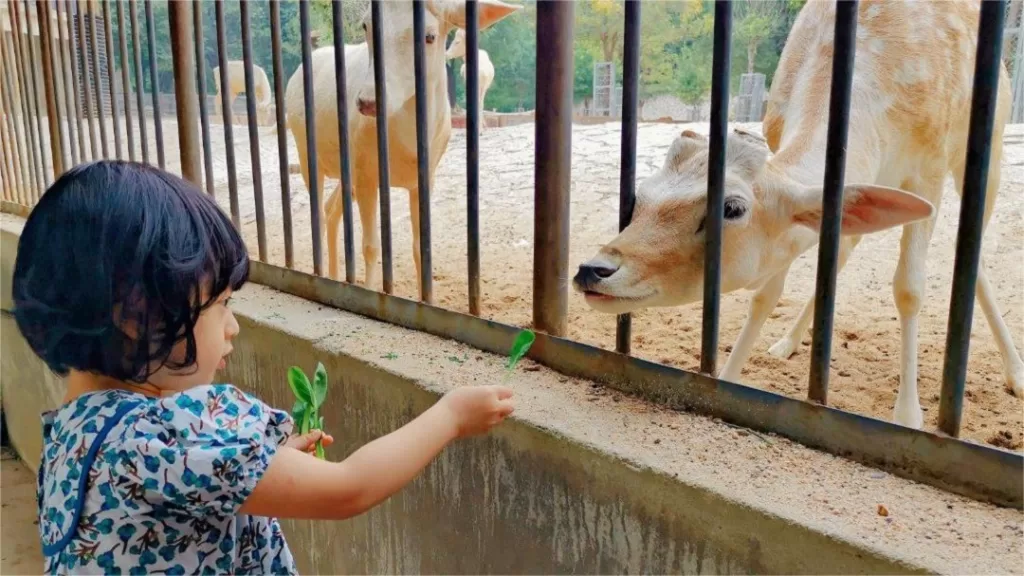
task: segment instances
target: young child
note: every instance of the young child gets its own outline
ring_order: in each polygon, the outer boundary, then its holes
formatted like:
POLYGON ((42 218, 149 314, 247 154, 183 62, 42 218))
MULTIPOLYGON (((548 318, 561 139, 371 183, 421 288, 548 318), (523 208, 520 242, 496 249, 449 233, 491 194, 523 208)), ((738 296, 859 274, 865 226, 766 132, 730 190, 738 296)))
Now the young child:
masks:
POLYGON ((20 240, 13 284, 16 324, 32 348, 55 372, 67 378, 67 393, 61 408, 43 415, 43 451, 39 477, 40 530, 47 573, 295 573, 295 565, 276 518, 343 519, 363 513, 407 485, 451 440, 488 431, 513 411, 510 389, 494 386, 457 388, 400 430, 371 442, 338 463, 319 460, 309 454, 322 433, 293 438, 290 416, 229 385, 213 385, 216 370, 224 368, 239 328, 227 304, 232 293, 246 282, 249 268, 245 245, 214 200, 179 178, 142 164, 104 161, 76 167, 55 181, 28 219, 20 240))

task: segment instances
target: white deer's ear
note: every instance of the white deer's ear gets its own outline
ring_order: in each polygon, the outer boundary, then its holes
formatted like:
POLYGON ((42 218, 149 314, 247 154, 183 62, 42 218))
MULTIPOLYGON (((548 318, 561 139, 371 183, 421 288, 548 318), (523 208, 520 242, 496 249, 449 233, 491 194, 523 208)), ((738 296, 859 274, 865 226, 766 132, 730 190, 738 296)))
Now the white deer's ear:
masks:
MULTIPOLYGON (((934 214, 934 206, 926 200, 909 192, 897 189, 874 185, 859 185, 855 184, 844 187, 841 234, 846 235, 859 235, 871 233, 929 218, 934 214)), ((810 187, 789 198, 791 221, 817 231, 821 230, 823 189, 810 187)))
MULTIPOLYGON (((466 24, 465 9, 465 0, 430 0, 427 4, 428 10, 437 18, 459 28, 465 28, 466 24)), ((522 8, 521 5, 508 4, 499 0, 481 0, 477 3, 479 30, 485 29, 522 8)))

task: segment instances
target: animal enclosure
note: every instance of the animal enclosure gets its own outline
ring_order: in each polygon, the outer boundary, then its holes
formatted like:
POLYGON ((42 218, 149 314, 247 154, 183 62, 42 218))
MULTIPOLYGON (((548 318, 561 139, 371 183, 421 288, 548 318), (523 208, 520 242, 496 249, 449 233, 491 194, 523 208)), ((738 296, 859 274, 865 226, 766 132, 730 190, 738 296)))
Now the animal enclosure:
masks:
MULTIPOLYGON (((90 101, 62 90, 64 76, 86 88, 97 85, 87 69, 64 68, 75 47, 59 42, 70 3, 12 2, 3 17, 11 31, 44 17, 38 33, 7 34, 2 41, 4 207, 21 212, 62 169, 92 157, 131 157, 165 165, 213 192, 243 232, 254 258, 254 281, 373 317, 460 340, 486 350, 505 351, 519 325, 541 331, 531 357, 564 373, 596 379, 616 389, 774 433, 978 497, 1021 506, 1020 400, 1004 391, 1000 351, 982 321, 971 323, 975 276, 979 263, 982 200, 959 206, 952 182, 946 182, 928 265, 928 290, 920 327, 918 388, 925 415, 924 431, 888 423, 899 377, 900 331, 888 284, 897 262, 898 230, 867 236, 836 281, 838 203, 823 222, 824 251, 808 250, 794 265, 782 304, 772 315, 739 384, 714 379, 742 323, 747 297, 722 293, 714 274, 706 274, 705 307, 654 308, 620 318, 591 311, 567 285, 576 267, 629 223, 636 182, 656 173, 673 141, 685 128, 709 137, 711 175, 706 270, 718 269, 722 250, 730 3, 716 3, 716 45, 711 127, 636 123, 641 2, 626 2, 623 114, 622 123, 571 126, 571 95, 563 71, 571 69, 572 4, 543 2, 537 6, 538 63, 536 124, 479 132, 476 16, 491 3, 469 1, 464 5, 469 130, 454 132, 439 150, 426 106, 430 52, 426 32, 436 18, 428 1, 405 6, 413 38, 409 70, 417 77, 411 125, 395 126, 387 105, 363 112, 341 74, 351 62, 337 56, 330 64, 340 89, 331 123, 314 114, 314 77, 295 74, 304 107, 305 149, 316 149, 319 133, 349 134, 349 123, 372 121, 373 149, 411 134, 417 195, 390 188, 386 169, 374 201, 381 225, 367 230, 356 217, 351 167, 337 154, 337 179, 325 181, 323 197, 309 193, 304 178, 288 169, 297 163, 313 183, 325 169, 313 153, 302 159, 286 122, 285 87, 294 76, 274 60, 274 128, 258 126, 253 98, 247 127, 225 125, 201 98, 205 47, 193 41, 197 27, 216 26, 219 63, 240 57, 222 51, 225 11, 219 2, 215 22, 204 22, 187 3, 171 3, 170 35, 175 63, 176 111, 161 111, 153 94, 94 90, 90 101), (794 321, 805 298, 824 303, 814 325, 821 327, 787 360, 766 352, 794 321), (330 280, 325 238, 320 234, 336 184, 335 213, 340 220, 339 281, 330 280), (367 271, 357 239, 380 234, 380 283, 359 286, 367 271), (116 98, 124 102, 104 109, 102 122, 86 119, 98 101, 116 98), (34 54, 44 61, 40 71, 22 65, 34 54), (815 402, 805 401, 810 377, 815 402), (440 155, 432 171, 426 158, 440 155)), ((1002 188, 983 248, 997 298, 1013 337, 1020 343, 1024 310, 1021 301, 1023 131, 1012 125, 1003 138, 1002 188)), ((113 14, 121 24, 110 40, 129 67, 94 68, 137 77, 144 72, 138 46, 154 40, 151 2, 92 2, 107 23, 113 14)), ((987 158, 1000 56, 997 48, 980 49, 971 129, 975 153, 987 158)), ((837 151, 848 112, 850 83, 834 81, 829 147, 837 151)), ((826 197, 835 199, 842 183, 842 154, 828 155, 826 197)), ((1003 23, 995 7, 980 11, 981 34, 1000 35, 1003 23)), ((386 45, 375 43, 372 75, 388 79, 386 45)), ((851 35, 843 52, 836 37, 837 79, 855 58, 851 35)), ((970 161, 964 183, 984 193, 985 168, 970 161)), ((838 9, 836 31, 852 33, 857 6, 838 9)), ((282 43, 280 2, 271 2, 272 43, 282 43)), ((342 47, 341 4, 335 3, 335 47, 342 47)), ((301 2, 298 26, 309 36, 309 5, 301 2)), ((372 84, 371 102, 388 102, 385 85, 372 84)), ((312 45, 305 43, 302 70, 314 69, 312 45)), ((252 60, 243 56, 246 88, 254 84, 252 60)), ((381 34, 381 18, 368 18, 369 34, 381 34)), ((242 9, 244 35, 250 35, 249 11, 242 9)), ((760 135, 758 124, 742 128, 760 135)))

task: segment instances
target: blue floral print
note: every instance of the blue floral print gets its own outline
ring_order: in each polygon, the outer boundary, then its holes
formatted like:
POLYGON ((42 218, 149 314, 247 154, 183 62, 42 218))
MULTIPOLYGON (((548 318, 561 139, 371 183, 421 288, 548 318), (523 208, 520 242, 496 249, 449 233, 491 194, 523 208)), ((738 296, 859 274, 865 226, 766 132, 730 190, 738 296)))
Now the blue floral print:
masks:
POLYGON ((38 488, 40 528, 47 573, 102 574, 142 574, 158 572, 170 574, 293 574, 297 569, 276 519, 241 515, 238 511, 293 428, 291 417, 228 385, 208 385, 155 400, 119 389, 86 394, 57 410, 43 414, 43 451, 38 488))

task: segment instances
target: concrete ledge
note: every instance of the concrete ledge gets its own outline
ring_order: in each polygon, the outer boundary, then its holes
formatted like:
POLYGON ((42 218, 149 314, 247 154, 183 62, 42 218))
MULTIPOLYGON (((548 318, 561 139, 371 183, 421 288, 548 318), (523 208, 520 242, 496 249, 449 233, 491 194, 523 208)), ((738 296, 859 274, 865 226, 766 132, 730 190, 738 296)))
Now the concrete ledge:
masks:
MULTIPOLYGON (((403 492, 365 516, 344 522, 288 522, 288 539, 303 573, 909 573, 1021 573, 1023 513, 982 504, 873 470, 775 437, 762 436, 699 416, 664 410, 527 363, 512 381, 518 400, 516 417, 490 436, 453 445, 403 492)), ((502 359, 453 342, 383 324, 251 284, 233 300, 242 331, 225 377, 279 407, 292 405, 284 374, 291 364, 310 370, 321 360, 331 376, 325 420, 337 440, 327 457, 337 460, 369 440, 397 428, 452 386, 499 381, 503 375, 502 359)), ((2 325, 3 403, 14 445, 32 467, 38 462, 38 413, 59 403, 61 386, 27 350, 8 317, 2 325)), ((2 216, 2 286, 8 290, 19 219, 2 216)))

